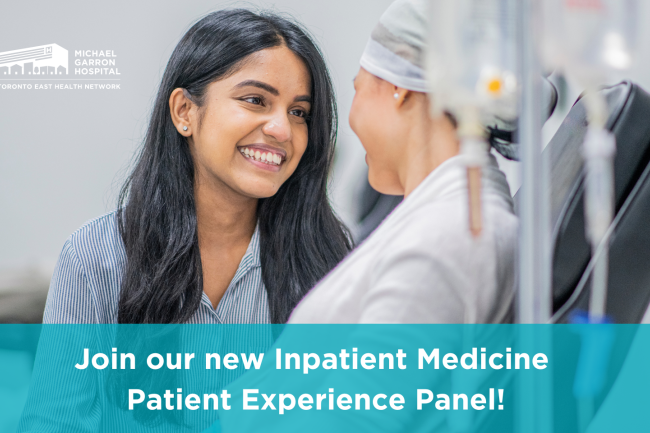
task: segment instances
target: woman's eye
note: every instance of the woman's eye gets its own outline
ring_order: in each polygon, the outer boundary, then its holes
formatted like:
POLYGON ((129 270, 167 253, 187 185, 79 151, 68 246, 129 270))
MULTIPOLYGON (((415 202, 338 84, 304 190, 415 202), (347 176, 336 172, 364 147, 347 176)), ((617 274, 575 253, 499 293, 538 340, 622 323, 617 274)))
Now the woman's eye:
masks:
POLYGON ((297 109, 290 111, 290 115, 291 113, 292 115, 306 119, 309 117, 307 112, 303 110, 297 109))
POLYGON ((257 105, 262 105, 263 103, 263 102, 262 98, 258 97, 246 97, 248 98, 243 98, 243 100, 252 104, 257 105))

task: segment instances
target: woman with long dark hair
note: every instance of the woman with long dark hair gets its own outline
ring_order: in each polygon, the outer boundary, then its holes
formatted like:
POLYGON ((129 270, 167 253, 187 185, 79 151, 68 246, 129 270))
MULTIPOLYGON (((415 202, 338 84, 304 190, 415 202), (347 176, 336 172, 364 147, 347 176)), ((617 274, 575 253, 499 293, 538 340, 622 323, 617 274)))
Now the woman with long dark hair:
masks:
POLYGON ((66 241, 51 283, 44 319, 48 323, 283 323, 306 292, 344 257, 351 247, 346 230, 335 216, 328 201, 326 186, 334 151, 337 115, 331 81, 321 53, 301 26, 276 15, 238 9, 213 12, 196 23, 181 39, 168 62, 154 105, 146 137, 133 170, 121 192, 117 211, 86 223, 66 241))

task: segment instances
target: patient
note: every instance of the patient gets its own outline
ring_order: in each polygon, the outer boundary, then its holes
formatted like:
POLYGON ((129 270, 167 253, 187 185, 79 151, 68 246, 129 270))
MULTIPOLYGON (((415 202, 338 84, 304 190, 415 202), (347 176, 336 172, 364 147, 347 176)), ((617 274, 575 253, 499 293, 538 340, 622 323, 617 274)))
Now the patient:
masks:
POLYGON ((468 229, 468 204, 465 160, 459 153, 459 143, 453 119, 447 115, 432 116, 429 111, 430 102, 423 70, 426 34, 425 2, 420 0, 398 0, 384 13, 373 32, 360 61, 361 67, 354 81, 356 92, 349 118, 351 126, 366 150, 370 185, 381 193, 406 196, 404 200, 372 234, 369 238, 311 291, 292 313, 289 323, 501 323, 513 321, 514 273, 518 225, 506 179, 491 154, 484 169, 482 182, 483 232, 475 239, 468 229))

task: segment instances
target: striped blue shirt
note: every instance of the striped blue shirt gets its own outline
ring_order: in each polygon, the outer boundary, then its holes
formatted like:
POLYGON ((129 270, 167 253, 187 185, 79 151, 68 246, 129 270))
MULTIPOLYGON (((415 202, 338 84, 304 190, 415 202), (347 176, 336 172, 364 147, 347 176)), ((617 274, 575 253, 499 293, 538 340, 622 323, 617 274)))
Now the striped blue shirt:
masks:
MULTIPOLYGON (((126 263, 126 255, 125 248, 118 230, 115 211, 88 222, 70 236, 65 243, 58 260, 50 286, 44 314, 44 323, 69 323, 112 324, 117 323, 120 286, 126 263)), ((215 310, 204 292, 199 307, 188 323, 199 324, 266 324, 270 322, 267 294, 262 279, 260 256, 259 228, 256 228, 249 245, 232 280, 215 310)))

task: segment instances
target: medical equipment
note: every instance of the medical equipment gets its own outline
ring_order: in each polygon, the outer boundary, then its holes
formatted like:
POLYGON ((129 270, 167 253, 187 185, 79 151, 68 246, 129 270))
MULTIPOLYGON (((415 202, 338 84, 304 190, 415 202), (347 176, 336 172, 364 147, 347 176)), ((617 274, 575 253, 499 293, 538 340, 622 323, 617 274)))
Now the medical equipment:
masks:
MULTIPOLYGON (((582 180, 583 159, 581 150, 588 128, 585 98, 580 98, 575 103, 544 150, 545 157, 549 160, 550 172, 550 224, 552 228, 551 242, 553 254, 553 323, 567 323, 571 314, 576 310, 587 310, 589 305, 590 285, 594 263, 590 263, 590 244, 586 235, 584 213, 584 194, 585 186, 582 180)), ((650 124, 646 121, 650 116, 650 95, 639 86, 629 81, 624 82, 598 90, 607 103, 608 117, 605 127, 615 136, 618 146, 614 164, 615 184, 614 195, 615 221, 619 221, 628 210, 631 200, 645 201, 634 197, 634 192, 641 180, 641 173, 648 170, 647 163, 650 158, 650 124)), ((627 216, 623 225, 616 225, 616 235, 611 244, 609 280, 610 289, 607 294, 606 313, 615 323, 639 323, 650 301, 650 269, 630 259, 644 257, 650 253, 650 243, 646 243, 645 215, 640 210, 633 217, 627 216)), ((521 209, 522 190, 513 197, 521 209)))
MULTIPOLYGON (((589 126, 586 132, 582 148, 584 163, 584 211, 586 236, 591 248, 593 269, 591 277, 592 286, 588 314, 583 320, 589 323, 606 323, 610 320, 605 316, 609 265, 609 230, 615 211, 614 166, 614 156, 616 152, 616 140, 614 135, 607 127, 609 112, 603 93, 597 91, 615 72, 628 70, 632 63, 634 39, 636 0, 548 0, 542 3, 542 35, 540 45, 542 60, 546 67, 559 69, 570 79, 574 79, 585 91, 583 97, 589 126)), ((577 369, 574 392, 578 402, 580 431, 585 431, 594 416, 595 400, 601 390, 600 386, 588 386, 584 385, 600 383, 609 357, 609 348, 605 345, 594 345, 594 339, 603 341, 608 327, 598 327, 581 334, 581 357, 577 369)))
POLYGON ((548 68, 557 68, 586 90, 584 97, 589 125, 583 147, 585 186, 585 206, 586 234, 591 246, 592 255, 596 260, 592 281, 592 290, 589 308, 590 319, 595 322, 603 321, 605 315, 608 272, 608 252, 606 246, 597 258, 595 254, 601 242, 608 242, 605 235, 612 221, 614 213, 614 184, 613 161, 616 149, 615 136, 605 127, 608 116, 607 105, 602 93, 595 91, 619 72, 628 70, 632 64, 635 35, 636 0, 548 0, 542 3, 543 31, 540 46, 543 61, 548 68))
POLYGON ((497 120, 514 121, 517 115, 516 42, 516 0, 511 0, 432 0, 430 4, 430 31, 427 70, 430 86, 433 113, 450 112, 458 122, 458 132, 461 142, 461 154, 466 156, 467 168, 470 230, 475 237, 480 235, 482 227, 481 204, 481 168, 485 163, 488 149, 486 127, 497 120))
MULTIPOLYGON (((608 252, 609 262, 607 299, 604 305, 607 318, 615 323, 641 323, 650 301, 650 269, 642 264, 642 258, 650 255, 650 231, 647 226, 647 216, 650 211, 650 124, 646 121, 650 116, 650 95, 637 85, 627 81, 597 91, 607 103, 606 129, 614 135, 619 144, 614 162, 614 202, 615 218, 605 236, 610 242, 602 242, 590 261, 590 245, 585 228, 584 196, 585 188, 581 174, 583 163, 581 148, 588 130, 586 101, 584 97, 577 101, 544 151, 551 163, 551 210, 554 250, 553 271, 554 323, 594 323, 586 312, 590 302, 590 285, 602 251, 608 252)), ((599 400, 608 392, 611 384, 601 382, 611 371, 608 366, 616 363, 615 357, 611 359, 611 329, 608 325, 576 326, 580 340, 580 356, 573 385, 573 393, 578 400, 579 416, 575 422, 585 428, 591 421, 599 400)), ((575 416, 564 411, 560 417, 575 416)))

